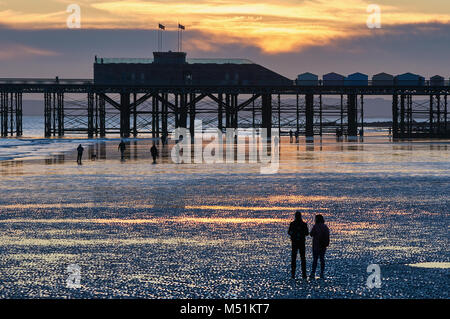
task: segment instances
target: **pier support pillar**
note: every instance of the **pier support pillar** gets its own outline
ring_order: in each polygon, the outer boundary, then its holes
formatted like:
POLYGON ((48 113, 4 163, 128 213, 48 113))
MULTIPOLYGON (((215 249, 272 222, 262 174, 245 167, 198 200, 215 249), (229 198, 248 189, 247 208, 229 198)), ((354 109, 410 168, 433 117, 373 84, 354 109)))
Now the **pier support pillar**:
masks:
POLYGON ((59 138, 60 137, 64 136, 64 93, 58 93, 57 96, 57 122, 58 130, 57 128, 58 134, 59 138))
POLYGON ((232 110, 231 114, 232 122, 232 127, 236 129, 238 128, 238 94, 236 94, 232 96, 232 110))
POLYGON ((271 139, 272 118, 272 95, 270 94, 263 94, 262 97, 262 128, 267 130, 267 137, 271 139))
POLYGON ((22 93, 0 93, 0 137, 14 136, 21 137, 23 132, 22 129, 22 93))
POLYGON ((306 107, 305 111, 306 123, 305 127, 305 131, 306 141, 310 141, 314 139, 314 95, 312 94, 307 94, 305 97, 305 107, 306 107))
POLYGON ((344 97, 342 94, 340 97, 340 130, 342 136, 344 133, 344 97))
POLYGON ((99 99, 99 131, 100 137, 105 137, 106 135, 106 105, 105 100, 100 94, 99 99))
POLYGON ((399 128, 398 109, 398 95, 393 95, 392 110, 393 119, 392 122, 392 134, 393 138, 397 138, 399 137, 398 126, 399 128))
POLYGON ((152 97, 152 113, 151 111, 152 117, 152 126, 151 124, 152 132, 152 138, 156 138, 156 106, 157 100, 155 95, 153 96, 152 97))
POLYGON ((319 95, 319 124, 320 128, 319 130, 319 134, 322 138, 323 132, 323 106, 322 95, 319 95))
POLYGON ((405 95, 402 94, 400 98, 400 136, 403 137, 405 136, 405 95))
POLYGON ((256 127, 256 123, 255 118, 256 120, 256 114, 255 101, 253 101, 252 104, 252 128, 255 129, 256 127))
POLYGON ((412 100, 412 95, 408 95, 407 98, 407 133, 410 138, 412 137, 413 123, 413 119, 412 100))
POLYGON ((434 96, 430 94, 429 116, 429 132, 430 136, 432 136, 434 132, 434 105, 433 100, 434 96))
POLYGON ((168 98, 168 94, 166 93, 163 94, 162 112, 161 121, 162 121, 161 125, 162 133, 163 137, 167 138, 168 136, 168 103, 167 105, 168 98))
POLYGON ((218 106, 218 128, 222 133, 223 129, 223 95, 221 92, 218 96, 219 101, 218 106))
POLYGON ((87 110, 88 116, 88 138, 93 138, 94 134, 94 94, 92 93, 88 93, 88 106, 87 110))
POLYGON ((4 137, 8 136, 8 94, 6 93, 1 93, 1 107, 0 111, 1 115, 1 136, 4 137))
POLYGON ((47 138, 51 137, 51 93, 44 93, 44 136, 47 138))
POLYGON ((348 106, 348 135, 349 139, 354 139, 356 138, 358 134, 357 129, 357 95, 353 94, 349 94, 347 98, 348 106))
POLYGON ((195 134, 195 125, 196 109, 195 98, 196 98, 195 94, 190 93, 189 110, 189 118, 190 122, 189 126, 192 143, 194 142, 195 134))
POLYGON ((444 130, 445 134, 449 134, 448 119, 448 99, 446 94, 444 97, 444 130))
POLYGON ((137 107, 136 103, 137 99, 137 94, 135 93, 133 93, 133 105, 132 109, 133 113, 133 137, 137 137, 138 133, 137 124, 137 107))
POLYGON ((232 106, 232 101, 231 96, 230 94, 226 94, 225 101, 226 104, 225 109, 226 127, 227 128, 231 128, 230 110, 232 106))
POLYGON ((15 122, 16 126, 15 131, 17 137, 19 137, 23 135, 23 131, 22 120, 23 116, 22 103, 22 93, 16 93, 14 94, 15 104, 15 122))
POLYGON ((296 98, 296 131, 298 135, 300 128, 300 117, 299 100, 299 96, 297 93, 296 98))
POLYGON ((178 127, 183 128, 187 128, 187 94, 182 93, 179 97, 180 98, 179 117, 178 127))
POLYGON ((126 138, 130 137, 130 94, 128 93, 121 93, 120 96, 120 120, 121 118, 120 125, 120 136, 126 138))
POLYGON ((178 94, 174 94, 174 118, 175 128, 178 128, 179 126, 179 96, 178 94))
POLYGON ((437 100, 436 118, 436 124, 437 128, 436 131, 438 135, 440 135, 442 130, 441 129, 441 96, 439 95, 436 96, 437 100))
POLYGON ((361 132, 360 136, 363 137, 364 135, 364 95, 361 95, 360 99, 361 107, 361 118, 360 116, 361 122, 361 132))
POLYGON ((278 94, 277 99, 277 103, 278 119, 278 135, 281 136, 281 96, 282 95, 278 94))

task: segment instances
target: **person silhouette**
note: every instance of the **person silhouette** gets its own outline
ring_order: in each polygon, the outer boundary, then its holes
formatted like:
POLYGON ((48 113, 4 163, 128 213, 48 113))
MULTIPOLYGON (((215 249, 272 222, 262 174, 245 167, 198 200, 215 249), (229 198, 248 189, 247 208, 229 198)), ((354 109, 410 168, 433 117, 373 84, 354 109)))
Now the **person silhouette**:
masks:
POLYGON ((162 142, 163 147, 165 145, 167 145, 168 141, 168 137, 167 133, 163 133, 162 136, 161 140, 162 142))
POLYGON ((310 275, 310 279, 315 279, 315 274, 317 266, 318 259, 320 258, 321 270, 320 278, 324 279, 325 261, 325 254, 326 250, 329 245, 329 238, 330 234, 329 229, 325 224, 324 218, 321 214, 315 215, 315 224, 312 229, 310 233, 311 237, 313 237, 313 245, 312 243, 313 257, 312 270, 310 275))
POLYGON ((82 163, 82 158, 84 149, 80 143, 79 146, 77 148, 77 162, 80 166, 82 163))
POLYGON ((299 143, 299 134, 298 129, 295 133, 295 142, 298 143, 299 143))
POLYGON ((153 158, 153 164, 156 164, 156 159, 159 155, 158 150, 155 144, 155 142, 153 142, 153 144, 150 150, 152 158, 153 158))
POLYGON ((126 149, 126 145, 122 139, 118 147, 118 151, 119 149, 121 153, 121 160, 124 160, 124 154, 126 149))
POLYGON ((306 268, 305 245, 305 239, 309 232, 308 228, 307 223, 302 220, 301 212, 297 211, 295 215, 295 221, 291 222, 289 228, 288 233, 291 239, 292 244, 291 265, 291 277, 295 280, 296 266, 297 252, 300 252, 301 261, 302 275, 303 279, 307 279, 306 268))
POLYGON ((293 132, 291 129, 289 132, 290 139, 290 143, 293 143, 293 132))

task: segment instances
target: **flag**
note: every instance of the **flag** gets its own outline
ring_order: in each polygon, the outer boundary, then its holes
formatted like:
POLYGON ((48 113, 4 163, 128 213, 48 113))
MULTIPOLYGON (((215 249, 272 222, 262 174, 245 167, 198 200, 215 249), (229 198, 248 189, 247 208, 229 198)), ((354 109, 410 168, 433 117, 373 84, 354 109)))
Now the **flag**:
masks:
POLYGON ((159 24, 159 29, 164 30, 165 30, 165 26, 161 24, 159 24))
POLYGON ((185 26, 180 24, 178 26, 179 29, 184 30, 185 30, 185 26))

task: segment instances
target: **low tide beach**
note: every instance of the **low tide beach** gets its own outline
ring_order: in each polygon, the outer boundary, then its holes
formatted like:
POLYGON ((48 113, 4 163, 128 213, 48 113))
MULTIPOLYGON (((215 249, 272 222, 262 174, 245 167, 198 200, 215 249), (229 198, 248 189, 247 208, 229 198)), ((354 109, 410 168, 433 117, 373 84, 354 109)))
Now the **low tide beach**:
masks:
MULTIPOLYGON (((159 146, 160 156, 157 165, 152 165, 149 151, 152 141, 148 139, 129 140, 123 161, 117 148, 119 140, 84 141, 66 139, 61 152, 53 142, 36 157, 26 155, 0 160, 0 298, 56 297, 61 298, 321 298, 449 298, 450 266, 449 240, 450 174, 450 141, 391 142, 387 136, 374 134, 358 142, 338 142, 333 138, 316 139, 314 143, 289 143, 289 138, 282 138, 279 173, 262 176, 259 164, 173 164, 169 156, 171 146, 159 146), (290 279, 290 242, 286 228, 298 209, 311 229, 315 213, 322 213, 331 232, 331 242, 326 255, 326 279, 303 281, 299 272, 296 280, 290 279), (380 265, 381 288, 367 288, 367 267, 372 264, 380 265), (67 288, 67 267, 73 264, 80 266, 81 288, 67 288), (83 165, 77 165, 75 148, 81 142, 85 147, 83 165)), ((311 269, 311 239, 307 239, 307 269, 311 269)), ((11 146, 2 149, 11 155, 11 146)))

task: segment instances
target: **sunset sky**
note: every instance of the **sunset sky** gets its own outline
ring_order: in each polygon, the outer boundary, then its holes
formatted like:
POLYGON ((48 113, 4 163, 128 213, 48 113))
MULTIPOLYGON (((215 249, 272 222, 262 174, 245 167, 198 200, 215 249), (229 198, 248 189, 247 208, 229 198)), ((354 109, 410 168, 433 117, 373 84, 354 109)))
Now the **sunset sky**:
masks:
POLYGON ((235 57, 248 58, 293 78, 299 73, 308 71, 320 74, 333 71, 344 74, 359 71, 371 74, 384 71, 394 73, 411 71, 429 76, 439 73, 446 77, 450 76, 449 60, 450 52, 450 0, 376 0, 372 1, 356 0, 283 0, 271 1, 249 0, 245 1, 229 0, 165 1, 63 0, 0 0, 0 77, 33 76, 91 77, 94 54, 107 57, 148 57, 157 47, 156 27, 159 22, 167 26, 164 41, 164 50, 177 50, 176 28, 178 21, 186 26, 184 48, 190 57, 235 57), (70 13, 66 12, 67 5, 77 3, 81 8, 81 29, 67 29, 66 21, 70 13), (381 29, 369 29, 366 24, 369 14, 366 10, 371 3, 381 6, 381 29))

